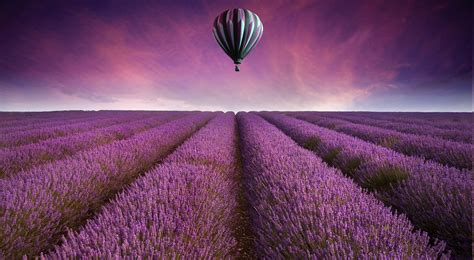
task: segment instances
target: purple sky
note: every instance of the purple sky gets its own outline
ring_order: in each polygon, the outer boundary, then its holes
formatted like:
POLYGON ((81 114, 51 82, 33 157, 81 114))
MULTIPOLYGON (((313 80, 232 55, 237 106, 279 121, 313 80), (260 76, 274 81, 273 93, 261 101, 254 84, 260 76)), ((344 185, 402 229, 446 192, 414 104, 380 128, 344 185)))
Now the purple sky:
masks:
POLYGON ((355 110, 394 111, 472 111, 472 7, 470 1, 369 1, 177 1, 31 1, 12 1, 0 4, 0 110, 126 109, 277 110, 355 110), (243 62, 239 73, 234 72, 232 62, 219 47, 212 35, 212 24, 214 17, 224 10, 236 7, 246 8, 258 14, 264 25, 262 40, 243 62))

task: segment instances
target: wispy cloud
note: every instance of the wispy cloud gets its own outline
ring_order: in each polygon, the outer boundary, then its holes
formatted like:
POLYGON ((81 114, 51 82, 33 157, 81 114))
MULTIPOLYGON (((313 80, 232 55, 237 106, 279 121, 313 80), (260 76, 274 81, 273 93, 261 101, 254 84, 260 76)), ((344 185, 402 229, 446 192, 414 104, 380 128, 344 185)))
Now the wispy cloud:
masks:
MULTIPOLYGON (((76 105, 90 106, 95 103, 98 107, 134 106, 155 109, 175 107, 233 110, 267 109, 294 110, 341 110, 359 108, 389 93, 412 92, 416 100, 426 98, 422 91, 431 82, 468 80, 472 75, 470 58, 465 58, 470 50, 470 28, 463 19, 470 16, 459 3, 427 5, 409 1, 398 2, 296 1, 237 1, 231 6, 225 1, 202 1, 187 4, 176 1, 165 3, 137 2, 123 2, 108 6, 83 4, 37 5, 33 8, 13 7, 6 11, 18 13, 15 19, 8 20, 1 32, 7 39, 0 44, 0 82, 33 82, 16 88, 14 97, 26 103, 36 97, 27 94, 31 89, 45 86, 61 93, 63 107, 68 109, 68 98, 78 98, 76 105), (220 12, 235 5, 248 8, 259 14, 265 27, 261 42, 242 64, 242 72, 235 73, 231 62, 214 41, 211 31, 212 20, 220 12)), ((449 88, 452 93, 467 92, 465 83, 448 85, 432 84, 432 88, 449 88)), ((12 89, 0 86, 0 90, 7 92, 12 89)))

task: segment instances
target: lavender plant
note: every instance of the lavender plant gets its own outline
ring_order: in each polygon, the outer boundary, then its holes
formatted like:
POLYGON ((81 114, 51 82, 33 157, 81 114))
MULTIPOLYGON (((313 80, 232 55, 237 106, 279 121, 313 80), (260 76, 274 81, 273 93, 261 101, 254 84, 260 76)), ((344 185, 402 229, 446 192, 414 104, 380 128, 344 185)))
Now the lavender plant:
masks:
POLYGON ((180 116, 184 116, 184 113, 174 113, 170 112, 165 114, 160 114, 150 118, 132 120, 131 122, 121 123, 106 127, 91 130, 87 132, 70 135, 62 137, 49 139, 36 143, 4 149, 0 149, 0 177, 10 176, 22 170, 26 170, 39 165, 71 156, 80 151, 90 149, 119 140, 129 138, 135 134, 167 122, 180 116))
POLYGON ((309 113, 295 114, 295 117, 315 124, 357 137, 364 140, 386 147, 398 152, 411 156, 419 156, 429 160, 433 160, 446 165, 459 168, 472 169, 472 162, 471 158, 472 150, 472 144, 454 142, 432 137, 401 133, 396 131, 365 125, 356 124, 346 121, 338 119, 333 119, 322 117, 309 113))
POLYGON ((446 129, 438 128, 432 125, 428 124, 422 124, 418 122, 409 123, 403 122, 393 122, 389 120, 379 119, 375 119, 350 113, 323 113, 317 114, 329 118, 333 118, 345 120, 357 124, 368 125, 410 134, 435 137, 447 140, 466 143, 470 144, 472 142, 472 138, 471 131, 467 131, 470 129, 446 129))
POLYGON ((442 242, 430 247, 428 235, 416 231, 405 216, 394 214, 372 195, 368 194, 337 170, 329 167, 311 152, 300 147, 276 128, 256 115, 239 113, 238 117, 242 136, 242 153, 247 182, 248 197, 253 209, 252 214, 253 226, 257 236, 256 246, 259 257, 268 259, 285 258, 305 259, 313 258, 438 258, 445 247, 442 242))
POLYGON ((405 156, 383 147, 378 146, 344 134, 314 125, 310 123, 276 113, 262 113, 261 115, 270 122, 274 124, 300 144, 313 151, 331 165, 335 166, 354 179, 360 186, 372 190, 380 200, 406 214, 417 227, 429 232, 432 236, 446 241, 451 248, 456 250, 459 255, 470 254, 471 236, 471 183, 469 171, 452 168, 418 158, 405 156))
POLYGON ((100 215, 90 221, 78 232, 70 231, 62 244, 46 257, 65 258, 77 257, 84 258, 109 258, 140 257, 197 259, 224 258, 232 257, 236 243, 232 230, 232 217, 236 206, 233 177, 236 167, 236 147, 235 120, 232 112, 216 117, 185 142, 178 149, 165 159, 163 164, 158 166, 133 183, 129 188, 104 208, 100 215))
POLYGON ((56 243, 67 228, 77 228, 88 218, 102 206, 104 202, 168 154, 178 145, 216 114, 210 113, 195 113, 189 116, 171 122, 137 135, 129 139, 116 142, 89 151, 81 152, 70 158, 43 165, 5 179, 0 180, 0 245, 0 253, 7 258, 21 257, 23 255, 34 255, 46 250, 56 243))
POLYGON ((49 127, 32 129, 30 130, 18 132, 13 132, 0 135, 0 147, 12 147, 26 144, 39 142, 39 141, 57 137, 65 136, 76 133, 83 132, 96 128, 108 126, 118 123, 123 123, 131 120, 130 116, 126 114, 123 114, 116 117, 110 118, 103 118, 101 117, 82 122, 71 124, 61 125, 57 125, 49 127))

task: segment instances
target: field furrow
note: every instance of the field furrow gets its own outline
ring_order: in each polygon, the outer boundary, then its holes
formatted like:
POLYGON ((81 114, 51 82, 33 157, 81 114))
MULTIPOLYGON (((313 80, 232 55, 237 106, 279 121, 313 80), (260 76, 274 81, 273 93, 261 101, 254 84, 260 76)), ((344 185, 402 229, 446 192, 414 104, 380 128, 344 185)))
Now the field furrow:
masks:
POLYGON ((253 228, 256 233, 256 252, 260 258, 276 259, 293 258, 299 259, 320 258, 437 258, 444 246, 440 244, 429 246, 429 237, 425 234, 413 231, 413 227, 405 216, 394 214, 372 195, 368 194, 337 170, 329 167, 311 152, 300 147, 275 127, 255 114, 238 113, 238 119, 241 131, 242 152, 246 184, 249 201, 253 209, 251 213, 253 228))
POLYGON ((166 113, 160 113, 150 118, 140 119, 136 118, 124 123, 118 123, 111 126, 95 129, 87 132, 49 139, 36 143, 9 148, 0 149, 0 178, 8 177, 20 171, 24 171, 39 165, 68 157, 73 155, 80 151, 90 149, 116 141, 128 138, 138 133, 185 115, 183 112, 170 112, 166 113))
POLYGON ((96 115, 107 113, 103 111, 97 112, 71 111, 68 112, 64 111, 59 112, 46 112, 24 113, 14 112, 9 116, 5 116, 0 122, 0 130, 4 128, 13 127, 23 126, 27 126, 31 124, 47 124, 51 121, 58 121, 72 119, 71 120, 88 118, 92 116, 98 116, 96 115))
POLYGON ((74 111, 38 113, 0 113, 0 260, 42 256, 46 259, 85 258, 243 259, 433 259, 472 258, 472 177, 471 144, 466 141, 471 129, 464 129, 471 115, 466 113, 263 112, 238 113, 171 111, 107 111, 91 112, 74 111))
POLYGON ((134 136, 129 139, 120 141, 78 154, 67 159, 40 166, 5 179, 0 180, 0 238, 0 254, 7 258, 17 258, 24 255, 32 256, 48 250, 58 242, 60 238, 68 229, 76 229, 82 225, 84 221, 94 215, 106 201, 162 159, 215 115, 214 113, 201 113, 197 112, 183 118, 165 124, 134 136))
MULTIPOLYGON (((124 123, 135 119, 144 118, 139 115, 131 115, 124 114, 109 118, 99 117, 83 122, 71 124, 55 126, 24 131, 0 135, 0 148, 9 148, 32 143, 36 143, 40 141, 69 135, 86 131, 119 123, 124 123)), ((147 117, 151 117, 150 113, 147 117)))
POLYGON ((468 170, 463 171, 413 157, 409 157, 390 150, 338 132, 314 125, 310 123, 277 113, 261 113, 263 117, 278 127, 302 146, 314 152, 330 165, 338 168, 362 187, 374 192, 377 198, 398 210, 406 214, 417 227, 427 232, 433 237, 446 241, 451 249, 455 250, 458 255, 469 255, 472 240, 471 235, 471 176, 468 170))
POLYGON ((345 120, 357 124, 368 125, 382 128, 394 130, 400 132, 424 136, 428 136, 435 137, 447 140, 472 144, 472 136, 470 132, 465 130, 453 129, 442 129, 434 127, 428 124, 392 122, 392 121, 380 119, 373 119, 366 117, 354 115, 351 113, 319 113, 317 114, 329 118, 333 118, 345 120))
MULTIPOLYGON (((354 114, 358 114, 368 118, 383 120, 387 120, 396 123, 404 123, 425 125, 429 125, 437 128, 444 129, 455 129, 463 131, 469 131, 472 127, 472 122, 471 113, 436 113, 432 114, 426 113, 390 113, 376 112, 378 113, 370 112, 357 112, 354 114)), ((331 112, 326 114, 332 114, 331 112)))
POLYGON ((396 131, 366 125, 356 124, 343 120, 324 117, 309 113, 296 113, 291 115, 309 122, 327 128, 343 133, 348 134, 410 156, 418 156, 444 164, 462 169, 472 169, 472 144, 454 142, 432 137, 401 133, 396 131))
POLYGON ((17 133, 30 130, 41 128, 47 128, 51 127, 64 125, 71 124, 86 122, 97 117, 87 117, 83 118, 70 118, 52 119, 42 122, 37 123, 21 122, 17 123, 13 126, 6 127, 0 128, 0 135, 5 135, 13 133, 17 133))
POLYGON ((89 221, 79 232, 70 232, 62 245, 52 252, 50 256, 62 258, 78 257, 83 258, 115 258, 149 256, 160 258, 181 258, 185 259, 210 258, 226 258, 235 253, 236 240, 233 235, 232 220, 236 207, 234 176, 238 165, 236 155, 237 146, 234 113, 227 113, 216 117, 179 147, 158 166, 141 177, 111 203, 106 206, 100 215, 89 221))
POLYGON ((52 118, 42 122, 33 123, 25 121, 22 121, 12 126, 0 128, 0 135, 15 133, 36 129, 42 128, 46 128, 62 126, 73 124, 87 122, 96 119, 101 118, 105 119, 109 118, 113 118, 127 114, 132 118, 134 115, 138 118, 154 114, 151 112, 131 112, 127 113, 119 112, 111 113, 113 112, 96 112, 92 114, 85 114, 79 117, 59 116, 52 118))

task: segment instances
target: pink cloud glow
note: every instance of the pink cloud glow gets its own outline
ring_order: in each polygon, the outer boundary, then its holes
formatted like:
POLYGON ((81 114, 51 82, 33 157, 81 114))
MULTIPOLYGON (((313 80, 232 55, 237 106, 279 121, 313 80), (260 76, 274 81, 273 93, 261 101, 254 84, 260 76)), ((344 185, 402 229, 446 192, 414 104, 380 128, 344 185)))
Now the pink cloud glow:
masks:
MULTIPOLYGON (((356 107, 378 94, 407 87, 401 73, 408 69, 416 72, 415 79, 431 79, 433 70, 449 78, 454 68, 465 69, 456 58, 458 45, 450 45, 443 41, 444 37, 458 37, 457 32, 450 32, 450 25, 439 28, 440 34, 428 39, 417 38, 426 34, 426 21, 449 8, 442 5, 427 9, 412 1, 385 3, 374 1, 355 3, 316 1, 252 1, 236 1, 233 5, 228 2, 204 1, 190 7, 185 4, 156 5, 143 3, 137 9, 120 8, 110 15, 83 7, 72 9, 60 9, 64 14, 64 25, 57 21, 41 26, 26 25, 9 39, 16 45, 8 59, 19 64, 0 63, 1 73, 27 85, 19 87, 0 78, 0 88, 4 93, 2 109, 14 109, 21 106, 11 100, 20 100, 24 106, 33 98, 26 93, 36 92, 59 101, 50 109, 66 109, 73 104, 74 108, 170 109, 273 110, 344 110, 356 107), (240 73, 234 73, 232 63, 213 39, 211 28, 214 17, 222 11, 235 6, 240 6, 256 12, 264 23, 264 33, 261 42, 244 61, 240 73), (441 47, 440 58, 444 61, 435 68, 430 68, 433 57, 441 47), (400 46, 403 40, 409 40, 411 45, 400 46)), ((45 103, 31 102, 28 109, 45 109, 45 103)))

